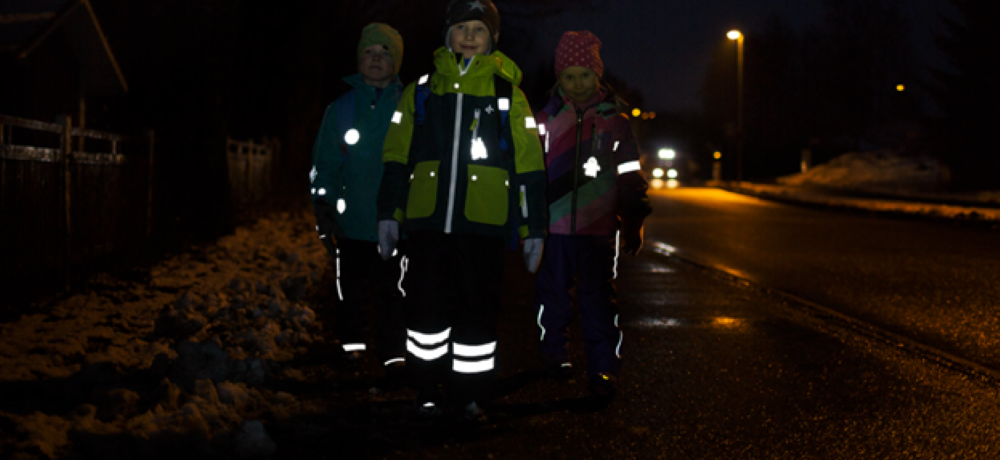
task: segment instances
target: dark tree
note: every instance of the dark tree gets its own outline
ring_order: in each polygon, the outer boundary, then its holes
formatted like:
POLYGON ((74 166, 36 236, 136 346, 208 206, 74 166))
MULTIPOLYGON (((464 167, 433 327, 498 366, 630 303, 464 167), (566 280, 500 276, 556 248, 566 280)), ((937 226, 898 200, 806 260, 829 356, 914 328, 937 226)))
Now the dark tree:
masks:
POLYGON ((997 86, 995 65, 1000 61, 1000 50, 994 43, 995 25, 1000 18, 1000 5, 990 0, 950 0, 959 17, 953 19, 945 16, 946 33, 935 38, 937 45, 948 57, 952 69, 931 69, 935 81, 932 94, 945 115, 940 121, 935 144, 935 152, 952 167, 953 182, 959 187, 970 188, 1000 188, 1000 157, 997 153, 998 141, 997 134, 1000 127, 1000 90, 997 86))
MULTIPOLYGON (((909 24, 891 0, 825 0, 825 18, 820 25, 798 32, 774 17, 761 27, 745 31, 744 106, 744 177, 763 177, 787 174, 797 170, 801 149, 813 149, 813 160, 824 161, 845 152, 877 148, 900 148, 900 140, 892 134, 902 118, 915 115, 908 93, 898 93, 896 85, 913 81, 917 64, 909 36, 909 24)), ((703 87, 703 104, 707 121, 716 126, 716 138, 725 151, 735 152, 737 109, 736 44, 722 41, 710 64, 703 87)), ((732 178, 732 162, 727 162, 727 171, 732 178)))

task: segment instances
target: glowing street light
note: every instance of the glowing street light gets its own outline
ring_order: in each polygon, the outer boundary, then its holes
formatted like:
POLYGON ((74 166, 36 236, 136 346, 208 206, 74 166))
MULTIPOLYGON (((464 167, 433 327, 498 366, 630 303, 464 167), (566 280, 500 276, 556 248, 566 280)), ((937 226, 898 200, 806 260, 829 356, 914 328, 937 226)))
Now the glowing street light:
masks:
POLYGON ((640 109, 638 108, 634 108, 632 111, 632 116, 635 117, 640 117, 641 113, 642 113, 640 109))
POLYGON ((743 50, 744 36, 739 30, 732 30, 727 33, 728 38, 737 42, 738 54, 738 102, 737 125, 737 140, 738 156, 737 161, 738 177, 738 181, 742 181, 742 167, 744 127, 743 129, 743 101, 744 97, 743 92, 743 78, 744 54, 743 50))
POLYGON ((720 159, 722 155, 720 151, 715 151, 713 155, 713 158, 717 160, 720 159))
POLYGON ((676 156, 676 152, 672 149, 667 149, 666 148, 658 150, 658 156, 660 159, 673 160, 676 156))
POLYGON ((905 91, 905 87, 903 84, 899 84, 896 86, 896 90, 899 92, 901 92, 905 91))

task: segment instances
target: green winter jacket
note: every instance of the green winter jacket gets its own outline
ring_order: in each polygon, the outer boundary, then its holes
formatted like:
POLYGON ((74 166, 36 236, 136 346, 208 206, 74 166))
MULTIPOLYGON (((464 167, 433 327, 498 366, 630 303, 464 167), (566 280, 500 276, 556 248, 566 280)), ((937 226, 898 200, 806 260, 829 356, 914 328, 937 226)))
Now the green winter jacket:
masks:
POLYGON ((345 238, 367 241, 377 241, 376 199, 384 167, 381 158, 383 143, 394 111, 400 99, 402 85, 397 76, 383 91, 380 97, 376 97, 375 88, 366 84, 359 73, 343 79, 354 87, 327 107, 313 150, 312 158, 313 166, 310 176, 312 200, 323 199, 338 209, 336 220, 345 238), (344 137, 351 128, 357 129, 359 136, 356 144, 348 145, 344 137), (342 126, 346 114, 350 114, 350 125, 342 126), (353 109, 349 110, 341 105, 348 104, 353 98, 353 109))
POLYGON ((417 83, 412 83, 405 89, 388 131, 382 157, 385 167, 378 199, 379 220, 396 218, 406 231, 428 230, 489 236, 513 237, 516 220, 518 233, 523 238, 545 236, 547 226, 546 179, 543 153, 531 109, 524 95, 517 86, 523 75, 515 63, 499 52, 475 56, 464 73, 460 68, 461 56, 441 47, 435 53, 436 72, 429 79, 430 94, 425 103, 425 116, 422 123, 415 119, 417 83), (495 94, 495 74, 513 85, 511 101, 500 101, 495 94), (501 104, 508 105, 506 125, 502 125, 501 104), (502 152, 501 137, 506 135, 508 148, 502 152))

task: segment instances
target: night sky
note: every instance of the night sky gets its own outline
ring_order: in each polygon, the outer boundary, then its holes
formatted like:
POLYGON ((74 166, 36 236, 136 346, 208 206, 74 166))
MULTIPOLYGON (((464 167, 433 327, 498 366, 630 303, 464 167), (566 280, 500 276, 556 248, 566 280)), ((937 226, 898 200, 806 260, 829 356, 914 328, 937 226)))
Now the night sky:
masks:
MULTIPOLYGON (((603 42, 602 56, 608 69, 632 87, 640 89, 650 110, 679 110, 698 109, 700 105, 698 93, 714 49, 728 42, 724 33, 734 28, 749 32, 772 16, 777 16, 796 28, 801 29, 822 21, 824 0, 619 0, 595 9, 578 9, 545 21, 537 39, 538 61, 550 58, 563 31, 586 29, 595 33, 603 42)), ((939 11, 949 12, 946 0, 898 0, 899 8, 909 15, 916 49, 927 65, 942 66, 944 61, 933 44, 933 33, 941 29, 939 11)), ((534 69, 538 64, 524 61, 521 68, 534 69)), ((745 47, 753 46, 753 36, 747 35, 745 47)))

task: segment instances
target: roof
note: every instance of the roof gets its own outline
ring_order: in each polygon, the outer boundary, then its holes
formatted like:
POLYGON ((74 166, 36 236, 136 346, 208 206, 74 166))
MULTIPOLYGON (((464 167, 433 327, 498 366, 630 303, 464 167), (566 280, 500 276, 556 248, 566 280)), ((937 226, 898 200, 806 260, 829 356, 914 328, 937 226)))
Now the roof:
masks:
POLYGON ((88 0, 5 0, 0 3, 0 53, 14 53, 18 59, 26 58, 55 31, 61 28, 65 31, 72 49, 81 66, 81 90, 86 94, 119 94, 127 92, 127 84, 100 26, 99 22, 88 0))

